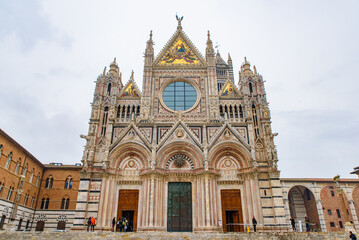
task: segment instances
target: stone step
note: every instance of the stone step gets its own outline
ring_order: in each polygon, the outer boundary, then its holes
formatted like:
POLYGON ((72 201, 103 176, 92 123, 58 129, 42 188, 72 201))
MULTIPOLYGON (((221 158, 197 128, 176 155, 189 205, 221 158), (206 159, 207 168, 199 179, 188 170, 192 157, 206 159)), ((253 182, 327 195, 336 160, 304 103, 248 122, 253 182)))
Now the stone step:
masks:
POLYGON ((348 239, 348 234, 335 232, 331 233, 292 233, 294 232, 286 233, 282 232, 264 233, 180 233, 148 232, 126 233, 118 233, 97 231, 93 232, 19 232, 9 233, 2 231, 0 233, 0 240, 20 239, 27 240, 47 240, 51 239, 64 240, 89 240, 110 239, 133 240, 230 240, 238 239, 261 240, 271 239, 272 240, 280 240, 284 239, 291 240, 305 240, 309 239, 320 240, 335 240, 348 239))

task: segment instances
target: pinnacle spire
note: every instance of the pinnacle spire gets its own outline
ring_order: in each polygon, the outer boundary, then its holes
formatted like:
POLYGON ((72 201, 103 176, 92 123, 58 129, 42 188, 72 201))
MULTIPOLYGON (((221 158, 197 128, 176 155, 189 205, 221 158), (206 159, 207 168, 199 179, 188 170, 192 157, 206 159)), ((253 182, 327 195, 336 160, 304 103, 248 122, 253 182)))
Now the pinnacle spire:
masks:
POLYGON ((130 80, 134 80, 134 71, 132 69, 130 80))

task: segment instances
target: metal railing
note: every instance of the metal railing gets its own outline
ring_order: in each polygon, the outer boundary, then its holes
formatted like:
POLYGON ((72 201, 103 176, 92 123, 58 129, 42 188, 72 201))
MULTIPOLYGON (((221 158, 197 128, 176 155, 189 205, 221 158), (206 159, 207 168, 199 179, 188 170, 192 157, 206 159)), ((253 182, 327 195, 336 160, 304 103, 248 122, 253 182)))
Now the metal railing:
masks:
MULTIPOLYGON (((299 226, 299 223, 296 223, 294 230, 291 224, 257 224, 256 227, 256 231, 259 232, 305 232, 307 231, 305 223, 301 223, 299 226)), ((253 224, 244 224, 234 223, 225 224, 225 225, 223 229, 227 232, 254 232, 254 228, 253 224)), ((312 232, 321 232, 321 230, 317 225, 313 223, 309 223, 309 231, 312 232)))

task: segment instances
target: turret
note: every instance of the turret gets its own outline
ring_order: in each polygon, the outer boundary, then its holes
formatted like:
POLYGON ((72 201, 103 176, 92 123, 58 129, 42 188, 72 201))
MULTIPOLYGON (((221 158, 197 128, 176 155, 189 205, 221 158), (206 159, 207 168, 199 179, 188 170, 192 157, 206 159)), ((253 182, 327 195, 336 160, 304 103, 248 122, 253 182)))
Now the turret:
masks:
POLYGON ((119 77, 119 68, 116 62, 116 58, 113 59, 115 60, 111 63, 109 73, 112 77, 117 77, 115 76, 119 77))

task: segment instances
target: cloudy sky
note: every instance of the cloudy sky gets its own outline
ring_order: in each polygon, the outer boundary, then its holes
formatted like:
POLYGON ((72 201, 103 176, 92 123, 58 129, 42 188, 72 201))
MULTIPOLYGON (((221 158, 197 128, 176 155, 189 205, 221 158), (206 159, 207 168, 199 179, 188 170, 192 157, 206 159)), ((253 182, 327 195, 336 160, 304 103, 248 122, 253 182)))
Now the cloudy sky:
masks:
POLYGON ((59 162, 72 164, 81 160, 84 141, 78 135, 87 133, 90 109, 96 78, 116 56, 126 84, 133 69, 138 86, 142 87, 143 57, 146 42, 152 29, 156 55, 176 30, 175 13, 183 17, 183 30, 204 55, 208 29, 214 42, 218 43, 221 54, 225 59, 229 51, 234 63, 235 81, 238 82, 238 72, 245 56, 264 78, 272 115, 273 131, 280 133, 275 140, 278 148, 279 164, 283 177, 332 177, 337 174, 347 177, 355 177, 349 173, 355 166, 359 166, 359 112, 358 108, 359 78, 359 1, 302 1, 178 1, 79 1, 1 0, 0 5, 0 100, 1 104, 0 127, 44 163, 59 162))

